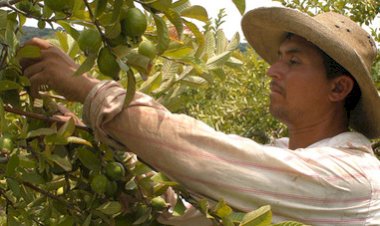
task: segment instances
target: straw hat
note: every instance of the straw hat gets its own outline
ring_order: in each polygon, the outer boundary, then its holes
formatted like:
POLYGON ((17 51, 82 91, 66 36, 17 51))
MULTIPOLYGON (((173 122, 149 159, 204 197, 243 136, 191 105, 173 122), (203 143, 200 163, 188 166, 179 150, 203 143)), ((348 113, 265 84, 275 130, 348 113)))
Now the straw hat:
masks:
POLYGON ((271 7, 269 8, 258 8, 250 11, 245 14, 242 20, 242 30, 248 42, 264 60, 271 64, 276 60, 281 42, 285 39, 287 33, 290 32, 303 37, 317 46, 352 74, 356 80, 361 90, 361 98, 355 108, 350 114, 350 126, 357 131, 362 133, 369 138, 375 138, 380 137, 380 98, 377 90, 371 78, 371 66, 377 54, 376 45, 374 41, 369 34, 353 21, 342 15, 332 12, 322 13, 313 17, 293 9, 278 7, 271 7))

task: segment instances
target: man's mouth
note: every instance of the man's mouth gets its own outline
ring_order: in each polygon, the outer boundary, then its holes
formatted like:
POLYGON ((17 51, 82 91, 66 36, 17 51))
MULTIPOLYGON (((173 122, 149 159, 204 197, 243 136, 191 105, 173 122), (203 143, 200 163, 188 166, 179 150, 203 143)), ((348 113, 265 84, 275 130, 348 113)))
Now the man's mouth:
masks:
POLYGON ((270 81, 270 87, 271 93, 277 93, 282 95, 284 94, 284 90, 281 86, 276 83, 277 82, 272 81, 271 83, 270 81))

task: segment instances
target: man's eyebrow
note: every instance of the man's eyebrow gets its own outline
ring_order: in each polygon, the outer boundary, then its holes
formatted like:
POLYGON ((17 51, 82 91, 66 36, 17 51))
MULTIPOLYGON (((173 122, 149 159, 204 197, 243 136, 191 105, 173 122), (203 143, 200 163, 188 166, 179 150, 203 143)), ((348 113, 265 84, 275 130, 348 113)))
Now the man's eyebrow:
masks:
POLYGON ((289 49, 288 49, 284 51, 282 51, 278 50, 278 56, 286 55, 287 54, 291 54, 303 52, 298 48, 291 48, 289 49))

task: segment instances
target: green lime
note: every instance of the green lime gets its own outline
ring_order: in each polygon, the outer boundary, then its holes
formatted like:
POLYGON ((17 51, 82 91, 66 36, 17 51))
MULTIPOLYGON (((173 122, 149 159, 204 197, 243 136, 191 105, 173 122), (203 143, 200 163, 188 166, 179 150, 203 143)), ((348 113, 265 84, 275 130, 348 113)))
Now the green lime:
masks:
POLYGON ((91 183, 90 185, 92 190, 98 194, 104 194, 107 188, 107 185, 109 182, 105 175, 99 174, 97 175, 96 175, 92 178, 91 183))
POLYGON ((78 43, 81 50, 86 53, 96 53, 99 49, 101 45, 102 41, 101 37, 99 33, 96 29, 84 29, 80 34, 78 39, 78 43))
POLYGON ((125 13, 122 20, 121 21, 122 33, 127 36, 133 37, 140 36, 144 33, 147 28, 147 21, 145 15, 137 8, 129 8, 125 13))
POLYGON ((106 173, 106 175, 110 178, 114 180, 118 180, 122 179, 125 175, 125 171, 124 167, 121 163, 117 162, 111 162, 107 164, 105 169, 106 173))
POLYGON ((147 57, 151 59, 154 59, 156 56, 156 48, 154 44, 151 41, 147 40, 142 42, 141 42, 138 48, 138 53, 147 57))
POLYGON ((0 137, 0 150, 7 151, 9 151, 13 150, 13 142, 11 138, 6 136, 2 136, 4 137, 0 137))

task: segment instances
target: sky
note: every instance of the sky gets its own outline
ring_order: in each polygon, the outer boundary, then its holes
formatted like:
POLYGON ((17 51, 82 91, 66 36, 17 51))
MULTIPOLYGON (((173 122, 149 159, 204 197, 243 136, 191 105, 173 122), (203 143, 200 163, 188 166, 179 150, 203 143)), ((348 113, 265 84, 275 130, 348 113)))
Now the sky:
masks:
MULTIPOLYGON (((242 38, 243 36, 241 31, 240 24, 241 16, 238 10, 233 3, 232 0, 190 0, 192 5, 199 5, 204 7, 208 13, 208 16, 212 18, 216 18, 218 13, 220 9, 224 8, 227 15, 225 18, 225 21, 222 27, 227 37, 227 38, 231 38, 236 32, 240 32, 242 38)), ((274 2, 270 0, 246 0, 246 12, 250 10, 258 7, 267 6, 283 6, 278 2, 274 2)))

